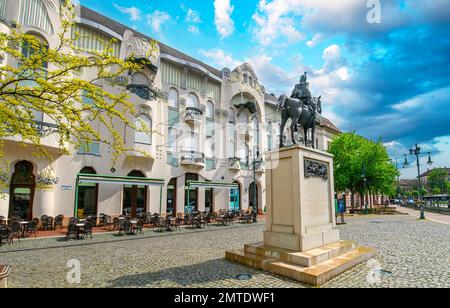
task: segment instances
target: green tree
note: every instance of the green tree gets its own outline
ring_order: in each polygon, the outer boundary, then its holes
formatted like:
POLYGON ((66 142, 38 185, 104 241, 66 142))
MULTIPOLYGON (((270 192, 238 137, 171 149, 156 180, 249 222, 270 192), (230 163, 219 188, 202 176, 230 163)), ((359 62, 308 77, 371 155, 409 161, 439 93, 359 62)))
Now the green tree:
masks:
POLYGON ((433 195, 437 195, 441 194, 441 189, 436 187, 432 189, 432 193, 433 195))
MULTIPOLYGON (((367 193, 377 193, 391 195, 395 186, 395 182, 398 172, 391 162, 388 154, 381 141, 375 142, 371 141, 353 133, 345 133, 334 137, 330 146, 329 152, 334 155, 334 165, 335 187, 336 191, 349 191, 354 194, 358 193, 361 197, 367 193)), ((352 200, 352 207, 354 207, 354 200, 352 200)))
POLYGON ((447 170, 442 168, 438 168, 433 170, 432 170, 427 180, 428 185, 433 191, 435 188, 439 189, 442 194, 446 192, 448 187, 449 182, 448 179, 449 175, 447 170))
MULTIPOLYGON (((61 27, 57 34, 59 43, 55 46, 49 46, 34 35, 23 33, 19 26, 11 33, 0 33, 0 54, 10 59, 16 59, 19 65, 15 66, 5 65, 0 67, 0 147, 2 139, 20 135, 24 144, 32 144, 36 155, 49 155, 41 145, 42 133, 37 126, 34 115, 38 112, 42 114, 59 128, 53 133, 57 135, 61 150, 66 152, 71 148, 85 147, 93 141, 103 143, 111 148, 114 163, 120 155, 130 150, 126 148, 121 127, 128 126, 136 129, 134 105, 128 101, 128 95, 125 90, 112 93, 95 84, 99 81, 110 80, 125 76, 130 72, 143 69, 145 63, 136 63, 132 57, 124 60, 115 56, 113 50, 114 39, 100 42, 103 46, 103 52, 90 51, 87 53, 76 46, 75 42, 83 37, 74 31, 75 10, 69 0, 61 9, 61 27), (91 78, 87 78, 86 72, 91 72, 91 78)), ((150 128, 141 125, 140 130, 146 131, 150 128)), ((155 42, 150 42, 154 53, 155 42)), ((0 148, 0 156, 3 152, 0 148)))

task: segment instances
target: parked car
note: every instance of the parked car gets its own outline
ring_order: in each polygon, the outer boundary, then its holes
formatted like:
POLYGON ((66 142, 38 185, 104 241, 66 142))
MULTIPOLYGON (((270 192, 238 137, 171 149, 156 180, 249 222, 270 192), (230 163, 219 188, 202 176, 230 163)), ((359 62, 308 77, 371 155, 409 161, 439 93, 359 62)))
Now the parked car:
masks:
POLYGON ((412 199, 408 199, 407 201, 407 205, 416 205, 415 201, 412 199))

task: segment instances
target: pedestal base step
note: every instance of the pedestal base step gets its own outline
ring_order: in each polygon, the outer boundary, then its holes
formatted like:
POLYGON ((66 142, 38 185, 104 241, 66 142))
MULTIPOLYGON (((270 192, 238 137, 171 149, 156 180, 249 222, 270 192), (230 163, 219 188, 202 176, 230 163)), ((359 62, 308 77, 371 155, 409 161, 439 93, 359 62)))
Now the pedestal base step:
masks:
POLYGON ((357 265, 366 261, 377 255, 376 250, 370 247, 358 247, 354 248, 355 242, 342 241, 340 242, 302 253, 295 253, 281 249, 255 245, 248 245, 242 250, 230 251, 226 252, 226 259, 230 261, 239 263, 251 267, 267 271, 271 273, 290 278, 297 281, 315 286, 319 286, 357 265), (299 265, 299 262, 310 262, 317 264, 308 266, 299 265), (328 257, 325 261, 321 261, 326 254, 328 257), (292 260, 298 262, 293 264, 292 260))
POLYGON ((305 267, 310 267, 326 261, 332 258, 339 256, 356 248, 356 242, 348 240, 343 240, 338 242, 326 245, 319 248, 313 249, 306 252, 297 252, 281 248, 266 246, 261 243, 251 244, 245 245, 244 250, 245 252, 255 254, 260 256, 273 258, 284 262, 302 266, 305 267))

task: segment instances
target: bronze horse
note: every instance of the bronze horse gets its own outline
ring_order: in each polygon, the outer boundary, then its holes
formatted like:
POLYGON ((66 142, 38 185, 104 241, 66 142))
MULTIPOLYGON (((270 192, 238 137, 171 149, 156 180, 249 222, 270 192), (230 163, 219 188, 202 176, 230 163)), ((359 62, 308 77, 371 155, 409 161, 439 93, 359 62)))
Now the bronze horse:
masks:
POLYGON ((307 146, 308 136, 308 129, 312 130, 311 139, 312 148, 315 148, 314 139, 315 141, 316 117, 316 110, 320 115, 322 111, 321 102, 321 96, 313 99, 310 103, 312 109, 305 105, 303 101, 301 100, 291 98, 282 94, 278 100, 278 106, 281 110, 282 120, 280 131, 280 147, 284 147, 283 133, 288 119, 292 119, 291 126, 291 139, 293 144, 297 144, 294 135, 295 131, 298 131, 298 125, 303 126, 304 136, 304 142, 307 146))

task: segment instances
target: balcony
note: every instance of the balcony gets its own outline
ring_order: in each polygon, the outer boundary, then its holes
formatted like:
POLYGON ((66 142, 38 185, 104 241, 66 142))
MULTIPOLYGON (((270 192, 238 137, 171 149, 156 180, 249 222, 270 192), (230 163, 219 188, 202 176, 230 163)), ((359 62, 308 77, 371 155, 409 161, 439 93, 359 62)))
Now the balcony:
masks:
POLYGON ((155 154, 153 146, 149 144, 135 143, 134 142, 133 150, 128 153, 128 156, 131 157, 145 159, 150 159, 150 160, 155 158, 155 154))
POLYGON ((239 171, 241 170, 240 161, 242 159, 235 157, 233 158, 228 158, 228 169, 231 171, 239 171))
POLYGON ((157 91, 154 90, 148 86, 144 85, 131 84, 126 87, 126 88, 129 92, 136 95, 142 99, 146 101, 151 101, 156 99, 157 97, 157 91))
POLYGON ((194 107, 186 107, 186 110, 184 118, 186 123, 189 124, 194 124, 197 122, 201 122, 203 112, 201 109, 194 107))
MULTIPOLYGON (((36 130, 38 134, 41 138, 40 143, 43 147, 50 149, 61 149, 62 147, 60 143, 58 132, 59 128, 57 125, 40 121, 35 121, 30 124, 32 128, 36 130)), ((15 142, 24 142, 30 144, 32 143, 28 140, 23 140, 21 136, 10 136, 3 139, 15 142)), ((23 122, 26 123, 26 121, 23 122)))
POLYGON ((265 172, 265 163, 263 162, 256 162, 255 165, 255 169, 256 173, 257 173, 261 174, 265 172))
POLYGON ((180 164, 184 166, 191 166, 204 168, 205 166, 205 155, 202 153, 194 151, 181 151, 180 154, 180 164))

